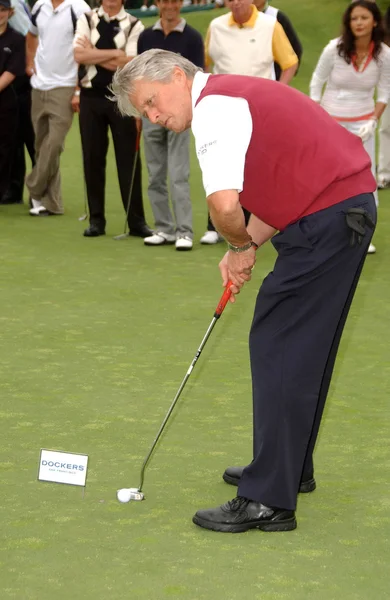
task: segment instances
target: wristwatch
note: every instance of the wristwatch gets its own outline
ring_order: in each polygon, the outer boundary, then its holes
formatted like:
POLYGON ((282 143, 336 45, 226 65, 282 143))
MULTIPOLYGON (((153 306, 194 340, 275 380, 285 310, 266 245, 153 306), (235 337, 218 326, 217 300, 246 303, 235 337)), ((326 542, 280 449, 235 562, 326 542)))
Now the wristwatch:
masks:
POLYGON ((259 246, 252 240, 246 244, 242 246, 236 246, 228 242, 228 249, 236 253, 241 253, 246 251, 254 247, 256 251, 257 250, 259 246))

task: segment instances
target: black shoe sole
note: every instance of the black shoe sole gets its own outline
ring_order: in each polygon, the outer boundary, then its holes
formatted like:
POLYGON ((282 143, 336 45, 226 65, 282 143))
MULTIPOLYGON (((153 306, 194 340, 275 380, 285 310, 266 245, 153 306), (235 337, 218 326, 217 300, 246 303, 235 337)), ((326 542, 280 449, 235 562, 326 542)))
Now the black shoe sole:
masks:
POLYGON ((297 522, 295 516, 288 519, 277 521, 268 521, 264 520, 238 524, 232 524, 214 523, 200 518, 195 515, 192 520, 194 524, 206 529, 219 532, 234 533, 242 533, 252 529, 258 529, 265 532, 285 532, 294 530, 297 526, 297 522))
POLYGON ((128 232, 128 236, 144 238, 148 237, 153 235, 155 233, 151 230, 145 231, 135 230, 131 230, 128 232))
POLYGON ((101 232, 90 234, 86 234, 84 231, 83 236, 89 238, 90 238, 102 236, 106 235, 105 232, 101 232))
MULTIPOLYGON (((316 488, 316 482, 314 478, 308 480, 307 481, 301 482, 299 489, 299 493, 308 493, 313 492, 316 488)), ((230 476, 225 472, 223 475, 223 480, 227 483, 234 486, 238 487, 240 479, 230 476)))

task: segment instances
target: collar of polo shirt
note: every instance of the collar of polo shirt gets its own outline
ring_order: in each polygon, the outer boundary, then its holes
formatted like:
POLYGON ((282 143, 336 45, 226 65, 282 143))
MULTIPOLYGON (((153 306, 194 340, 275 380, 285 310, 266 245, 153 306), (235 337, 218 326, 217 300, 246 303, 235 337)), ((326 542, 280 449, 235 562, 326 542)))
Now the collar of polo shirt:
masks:
POLYGON ((229 17, 228 26, 237 26, 241 28, 246 27, 250 28, 254 28, 255 26, 258 14, 257 8, 253 5, 251 7, 252 13, 250 18, 245 22, 241 24, 237 23, 234 19, 232 12, 229 17))
MULTIPOLYGON (((181 18, 180 22, 178 23, 172 31, 177 31, 183 33, 184 29, 186 25, 186 22, 184 18, 181 18)), ((154 30, 159 30, 163 31, 163 28, 161 23, 161 19, 159 19, 152 28, 154 30)))
POLYGON ((98 9, 98 16, 105 19, 106 23, 112 20, 117 20, 119 21, 124 19, 127 18, 127 14, 122 4, 122 7, 120 11, 115 15, 111 17, 105 12, 102 6, 98 9))

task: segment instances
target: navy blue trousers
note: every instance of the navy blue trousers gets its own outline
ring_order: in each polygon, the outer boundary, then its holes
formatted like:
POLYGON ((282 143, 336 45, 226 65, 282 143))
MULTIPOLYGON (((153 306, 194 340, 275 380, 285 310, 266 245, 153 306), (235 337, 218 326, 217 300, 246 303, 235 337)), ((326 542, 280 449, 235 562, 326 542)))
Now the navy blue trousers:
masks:
POLYGON ((367 227, 361 244, 350 245, 352 230, 347 226, 346 211, 351 208, 364 208, 376 220, 375 200, 372 194, 362 194, 301 219, 273 237, 272 242, 278 254, 274 269, 264 280, 258 295, 249 339, 253 394, 253 462, 245 468, 237 494, 270 506, 295 510, 300 481, 313 475, 313 452, 342 333, 374 229, 367 227))

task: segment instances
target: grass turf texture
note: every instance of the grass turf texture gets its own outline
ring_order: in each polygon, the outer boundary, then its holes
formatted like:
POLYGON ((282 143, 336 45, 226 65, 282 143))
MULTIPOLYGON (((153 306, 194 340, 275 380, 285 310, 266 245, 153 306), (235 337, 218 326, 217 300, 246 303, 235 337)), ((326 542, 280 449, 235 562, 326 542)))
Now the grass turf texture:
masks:
MULTIPOLYGON (((226 466, 251 460, 251 398, 248 361, 247 338, 256 292, 263 276, 272 268, 275 253, 270 246, 261 250, 253 279, 234 306, 229 305, 206 346, 147 472, 145 486, 146 502, 121 505, 114 499, 117 488, 138 486, 140 466, 206 329, 222 290, 217 267, 224 246, 201 247, 198 241, 205 228, 206 208, 199 170, 193 155, 191 181, 196 242, 192 253, 178 253, 171 247, 145 249, 140 238, 117 242, 110 237, 122 231, 124 216, 120 203, 112 153, 108 162, 107 201, 107 237, 87 240, 80 236, 85 224, 77 221, 84 208, 79 138, 75 121, 61 162, 66 216, 31 220, 24 206, 1 207, 1 312, 0 529, 0 596, 1 600, 136 599, 229 600, 388 599, 390 523, 388 365, 388 326, 390 192, 382 192, 379 225, 375 239, 379 254, 368 258, 342 343, 316 455, 317 492, 299 498, 297 531, 275 535, 252 532, 236 536, 211 533, 192 526, 191 518, 196 509, 216 505, 233 497, 235 490, 222 482, 221 475, 226 466), (80 488, 36 482, 40 447, 89 454, 90 466, 84 500, 80 488)), ((279 0, 278 6, 288 12, 303 40, 306 55, 295 85, 306 92, 311 71, 325 42, 337 34, 340 14, 347 3, 279 0)), ((188 21, 204 33, 209 19, 220 13, 212 11, 188 16, 188 21)))

